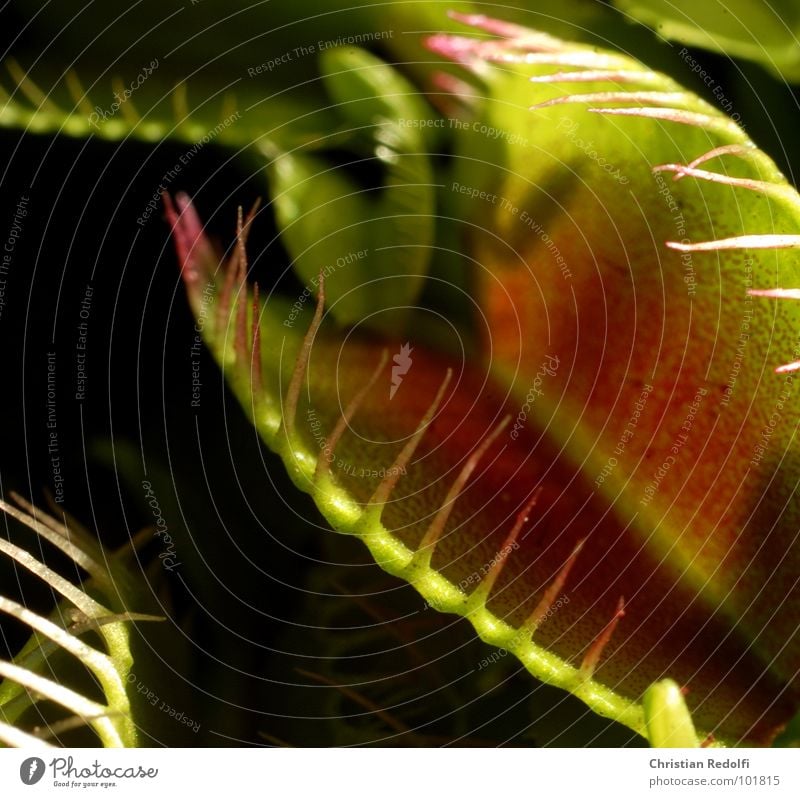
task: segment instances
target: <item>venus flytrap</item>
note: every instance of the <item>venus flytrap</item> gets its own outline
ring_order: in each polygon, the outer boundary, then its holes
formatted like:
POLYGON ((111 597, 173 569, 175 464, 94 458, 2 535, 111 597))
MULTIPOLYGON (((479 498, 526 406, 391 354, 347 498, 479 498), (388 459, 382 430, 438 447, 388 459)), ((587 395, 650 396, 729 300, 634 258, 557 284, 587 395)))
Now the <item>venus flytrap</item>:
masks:
MULTIPOLYGON (((481 15, 453 16, 468 35, 432 35, 427 45, 459 68, 444 75, 419 66, 445 119, 432 111, 420 89, 376 58, 353 48, 325 51, 320 69, 328 107, 267 101, 237 87, 242 118, 214 140, 267 167, 271 205, 305 299, 250 283, 246 236, 258 213, 238 218, 233 254, 224 260, 214 249, 188 196, 164 197, 187 292, 200 332, 257 431, 336 531, 360 538, 383 569, 413 584, 430 607, 467 617, 481 638, 515 655, 534 677, 572 691, 597 713, 624 723, 653 743, 693 744, 712 733, 719 744, 769 744, 798 707, 797 570, 794 433, 798 417, 773 369, 792 369, 800 317, 789 297, 796 279, 800 199, 773 164, 733 121, 671 80, 618 53, 582 46, 481 15), (513 425, 546 357, 559 361, 519 427, 513 425), (413 364, 394 393, 388 353, 412 348, 413 364), (343 152, 381 177, 365 187, 353 171, 337 168, 343 152), (757 465, 748 465, 780 401, 782 410, 757 465), (647 489, 668 457, 675 459, 651 495, 647 489), (748 335, 746 358, 735 353, 742 335, 748 335), (704 400, 681 431, 700 390, 704 400)), ((233 107, 211 84, 156 91, 161 71, 136 92, 142 118, 110 119, 99 136, 196 142, 233 107)), ((89 95, 72 79, 73 111, 40 91, 25 74, 17 74, 0 115, 0 124, 82 136, 90 131, 78 111, 89 95)))
MULTIPOLYGON (((220 271, 188 198, 179 198, 180 213, 169 210, 192 303, 208 282, 225 280, 223 303, 230 310, 206 336, 246 411, 300 488, 311 495, 335 530, 362 538, 381 567, 413 584, 430 606, 467 617, 484 640, 515 654, 534 676, 572 691, 597 712, 622 722, 657 743, 691 743, 686 708, 661 681, 665 673, 689 690, 687 700, 702 738, 712 732, 718 743, 767 744, 797 707, 796 589, 787 578, 796 560, 788 501, 796 465, 789 452, 796 415, 775 433, 775 458, 764 476, 747 472, 745 455, 754 444, 761 411, 781 392, 772 370, 785 359, 796 315, 760 305, 752 320, 749 358, 740 365, 739 388, 723 414, 713 396, 728 379, 731 331, 739 331, 746 294, 737 273, 746 250, 755 284, 791 281, 797 259, 792 250, 800 200, 768 159, 735 124, 673 82, 625 57, 575 45, 476 15, 460 19, 496 38, 433 36, 429 45, 466 67, 475 86, 468 109, 481 123, 448 125, 457 181, 506 198, 506 205, 481 203, 460 192, 440 191, 439 234, 461 237, 470 292, 483 340, 460 361, 433 338, 391 316, 379 340, 361 333, 359 318, 337 314, 340 276, 319 274, 316 307, 305 304, 291 328, 282 325, 286 302, 248 288, 245 255, 238 251, 220 271), (509 424, 545 356, 558 356, 560 365, 515 437, 509 424), (410 341, 415 361, 387 412, 385 354, 410 341), (672 455, 676 466, 645 505, 640 500, 656 466, 672 455), (567 119, 591 133, 593 153, 563 135, 567 119), (325 455, 348 464, 346 468, 321 467, 318 438, 331 430, 325 455), (648 396, 631 434, 624 427, 646 384, 648 396), (682 254, 693 257, 697 283, 687 290, 682 254), (487 560, 494 565, 473 588, 462 588, 487 560), (610 174, 595 152, 611 152, 620 174, 610 174), (383 478, 354 477, 363 460, 383 478), (554 247, 569 267, 570 279, 553 259, 554 247), (655 178, 672 176, 667 199, 655 178), (696 411, 691 403, 700 390, 707 399, 696 411), (675 444, 689 412, 692 425, 675 444), (314 432, 301 422, 312 412, 314 432)), ((392 100, 363 90, 365 68, 382 75, 388 67, 355 57, 353 87, 379 163, 380 130, 392 128, 392 100)), ((299 193, 283 231, 321 205, 349 200, 353 187, 326 176, 324 203, 299 193)), ((382 262, 377 251, 357 274, 361 313, 388 308, 386 295, 367 273, 382 262)), ((357 223, 352 213, 323 217, 333 236, 357 223)), ((382 275, 416 292, 421 278, 412 261, 408 275, 382 275)), ((324 145, 318 145, 314 168, 328 176, 324 145)), ((276 203, 294 187, 279 175, 276 203)), ((430 242, 420 230, 408 249, 430 242)), ((362 205, 365 225, 381 221, 362 205)), ((427 269, 432 281, 438 274, 436 256, 427 269)))
POLYGON ((651 685, 642 697, 648 736, 651 746, 665 748, 689 748, 699 746, 698 740, 690 714, 679 686, 673 681, 666 679, 651 685))
POLYGON ((6 539, 0 539, 0 555, 9 558, 47 584, 65 601, 47 618, 0 594, 0 611, 15 618, 33 630, 32 638, 11 662, 0 661, 0 741, 9 746, 49 745, 49 739, 85 725, 90 726, 104 747, 135 747, 140 741, 135 716, 135 702, 130 677, 133 661, 129 626, 132 622, 159 620, 163 618, 128 611, 126 603, 135 599, 135 588, 123 565, 107 553, 76 524, 58 521, 16 497, 19 508, 0 501, 1 510, 59 549, 90 576, 87 582, 78 586, 60 576, 23 548, 6 539), (60 680, 68 670, 64 658, 65 653, 76 660, 96 679, 105 703, 81 693, 85 686, 72 688, 60 680), (45 702, 59 707, 62 718, 29 732, 25 713, 35 707, 41 712, 45 702), (102 644, 100 650, 81 638, 96 633, 102 644))

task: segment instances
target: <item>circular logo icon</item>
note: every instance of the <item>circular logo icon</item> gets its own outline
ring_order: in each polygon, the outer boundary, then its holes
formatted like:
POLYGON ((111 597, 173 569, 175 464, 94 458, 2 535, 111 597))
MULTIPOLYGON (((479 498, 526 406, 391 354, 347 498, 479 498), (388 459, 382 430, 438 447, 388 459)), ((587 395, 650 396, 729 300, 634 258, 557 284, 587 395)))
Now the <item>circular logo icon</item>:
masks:
POLYGON ((23 783, 27 785, 34 785, 43 777, 45 769, 45 763, 41 758, 35 757, 31 757, 24 760, 20 767, 20 777, 23 783))

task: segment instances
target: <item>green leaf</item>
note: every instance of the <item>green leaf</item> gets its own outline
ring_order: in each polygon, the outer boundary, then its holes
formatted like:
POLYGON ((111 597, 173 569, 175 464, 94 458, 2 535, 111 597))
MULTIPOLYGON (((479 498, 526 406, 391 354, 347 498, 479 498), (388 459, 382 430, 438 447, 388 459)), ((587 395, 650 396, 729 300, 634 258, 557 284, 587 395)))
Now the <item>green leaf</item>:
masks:
POLYGON ((795 0, 724 0, 711 0, 705 3, 694 3, 688 0, 614 0, 616 6, 638 21, 652 28, 667 39, 725 54, 731 57, 755 61, 782 78, 796 83, 800 79, 800 44, 797 37, 800 32, 800 4, 795 0))

